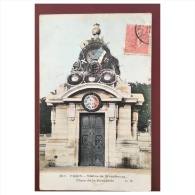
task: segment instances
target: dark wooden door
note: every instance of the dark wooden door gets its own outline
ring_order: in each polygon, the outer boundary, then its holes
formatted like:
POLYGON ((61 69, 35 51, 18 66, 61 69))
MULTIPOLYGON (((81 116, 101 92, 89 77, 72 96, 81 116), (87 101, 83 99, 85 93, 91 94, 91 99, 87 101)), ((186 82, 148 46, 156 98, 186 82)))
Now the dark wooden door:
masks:
POLYGON ((105 156, 105 138, 104 121, 105 119, 104 114, 81 114, 80 121, 80 146, 79 165, 82 166, 104 166, 105 156))

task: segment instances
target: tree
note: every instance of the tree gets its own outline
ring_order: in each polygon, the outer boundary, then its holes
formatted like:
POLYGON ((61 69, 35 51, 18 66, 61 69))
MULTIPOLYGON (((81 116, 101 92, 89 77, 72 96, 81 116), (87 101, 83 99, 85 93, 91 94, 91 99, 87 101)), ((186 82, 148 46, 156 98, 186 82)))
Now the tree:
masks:
POLYGON ((144 100, 144 102, 140 109, 139 113, 138 128, 139 131, 143 131, 145 130, 143 129, 148 127, 148 120, 151 119, 151 84, 141 83, 135 82, 137 83, 129 83, 131 87, 131 92, 134 93, 139 93, 143 94, 145 102, 144 100))
POLYGON ((51 133, 51 119, 50 121, 51 115, 51 108, 48 106, 47 105, 45 101, 46 98, 42 98, 40 101, 40 134, 41 134, 51 133))

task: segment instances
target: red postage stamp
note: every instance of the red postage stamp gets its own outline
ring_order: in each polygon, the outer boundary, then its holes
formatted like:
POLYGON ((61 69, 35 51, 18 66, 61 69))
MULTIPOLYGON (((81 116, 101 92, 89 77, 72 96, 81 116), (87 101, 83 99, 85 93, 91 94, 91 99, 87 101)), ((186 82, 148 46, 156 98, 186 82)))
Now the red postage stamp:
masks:
POLYGON ((126 53, 124 54, 134 54, 149 55, 150 51, 150 42, 151 26, 147 25, 142 25, 128 24, 126 28, 125 48, 124 52, 126 53))

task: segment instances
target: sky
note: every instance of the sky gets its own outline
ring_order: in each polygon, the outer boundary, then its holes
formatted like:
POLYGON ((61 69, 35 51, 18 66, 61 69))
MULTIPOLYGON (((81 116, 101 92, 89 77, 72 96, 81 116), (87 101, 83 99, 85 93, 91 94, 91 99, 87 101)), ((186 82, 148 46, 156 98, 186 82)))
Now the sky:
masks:
POLYGON ((58 88, 59 85, 65 82, 67 76, 70 74, 72 66, 78 59, 81 50, 80 43, 93 37, 92 32, 93 24, 97 23, 100 24, 101 33, 99 37, 104 39, 104 42, 109 43, 108 46, 112 55, 116 57, 119 61, 122 81, 133 82, 150 83, 149 79, 151 78, 151 55, 128 55, 124 54, 125 37, 127 24, 151 25, 152 18, 151 14, 58 14, 52 15, 41 15, 39 19, 40 20, 39 27, 40 31, 39 35, 40 59, 40 98, 45 97, 58 88))

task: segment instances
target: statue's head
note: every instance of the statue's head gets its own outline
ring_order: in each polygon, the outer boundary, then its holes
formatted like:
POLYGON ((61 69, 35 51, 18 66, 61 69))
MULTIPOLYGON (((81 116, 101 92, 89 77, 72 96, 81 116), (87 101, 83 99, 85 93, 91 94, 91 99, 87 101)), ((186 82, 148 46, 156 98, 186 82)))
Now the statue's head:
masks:
POLYGON ((92 34, 95 36, 96 35, 100 35, 101 31, 102 30, 98 27, 101 26, 97 23, 92 26, 94 26, 92 30, 92 34))

